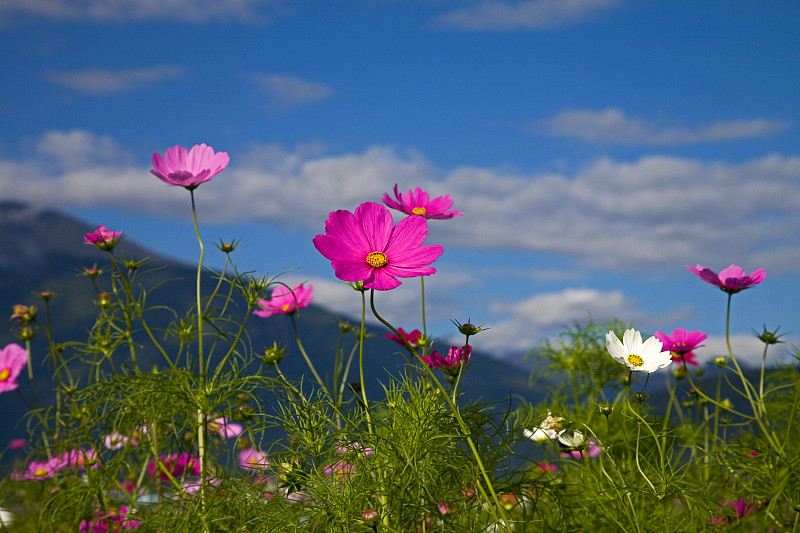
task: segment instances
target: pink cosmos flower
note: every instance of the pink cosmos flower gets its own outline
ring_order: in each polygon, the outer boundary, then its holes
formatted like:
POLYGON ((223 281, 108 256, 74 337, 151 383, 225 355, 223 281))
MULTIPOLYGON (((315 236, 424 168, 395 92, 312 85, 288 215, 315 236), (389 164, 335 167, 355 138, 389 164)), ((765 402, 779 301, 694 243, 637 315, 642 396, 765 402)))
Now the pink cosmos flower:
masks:
POLYGON ((27 440, 23 438, 14 438, 16 439, 11 439, 7 445, 9 449, 21 449, 25 447, 27 443, 27 440))
POLYGON ((99 466, 98 460, 94 450, 90 449, 75 449, 64 452, 59 459, 62 468, 67 467, 79 469, 85 469, 86 465, 90 465, 91 468, 98 468, 99 466))
POLYGON ((572 450, 561 452, 562 457, 578 460, 586 458, 594 458, 602 452, 602 448, 597 443, 594 439, 589 440, 584 449, 580 450, 572 450))
POLYGON ((740 267, 733 264, 723 270, 718 274, 710 269, 698 264, 695 268, 687 265, 688 269, 701 279, 718 287, 729 294, 733 294, 764 281, 766 274, 763 268, 759 269, 747 276, 744 270, 740 267))
POLYGON ((460 366, 468 363, 472 350, 472 346, 464 346, 460 347, 453 347, 449 348, 447 357, 442 357, 435 351, 431 352, 427 358, 422 355, 422 359, 433 368, 438 368, 444 370, 451 370, 456 369, 460 366))
POLYGON ((138 446, 138 441, 134 438, 124 435, 115 431, 103 437, 106 448, 113 450, 120 449, 128 445, 138 446))
POLYGON ((230 160, 228 153, 224 152, 215 153, 213 148, 203 144, 193 146, 190 151, 180 146, 175 146, 166 150, 164 158, 160 153, 153 153, 151 161, 154 168, 151 173, 168 184, 182 186, 188 190, 193 190, 202 183, 209 180, 224 169, 228 164, 230 160))
POLYGON ((423 217, 406 217, 395 226, 387 208, 379 204, 367 202, 358 206, 354 213, 344 210, 331 212, 325 226, 326 235, 317 235, 312 241, 321 254, 330 260, 336 276, 341 280, 353 282, 362 281, 367 289, 388 290, 398 287, 401 283, 396 277, 414 277, 434 274, 436 269, 430 266, 443 252, 443 247, 434 245, 421 245, 427 236, 427 220, 423 217))
POLYGON ((223 417, 212 419, 209 417, 208 429, 213 432, 217 433, 224 438, 230 438, 238 436, 242 434, 244 427, 240 424, 231 422, 223 417))
POLYGON ((11 478, 18 480, 33 481, 43 480, 51 478, 64 466, 60 457, 53 457, 47 461, 31 461, 27 464, 27 468, 22 472, 15 472, 11 474, 11 478))
POLYGON ((348 462, 343 460, 341 461, 337 461, 329 465, 326 465, 324 469, 324 474, 330 476, 334 476, 340 479, 347 477, 355 471, 355 466, 348 462))
POLYGON ((419 215, 423 216, 427 219, 451 219, 462 215, 463 212, 454 210, 447 211, 454 204, 448 195, 437 197, 431 200, 427 192, 418 187, 405 193, 399 193, 397 184, 395 184, 394 189, 395 200, 391 199, 388 193, 384 194, 382 201, 386 206, 400 211, 409 215, 419 215))
POLYGON ((100 224, 94 232, 85 234, 84 239, 85 243, 94 245, 99 249, 105 251, 112 250, 118 243, 123 233, 118 231, 113 231, 100 224))
POLYGON ((310 285, 306 288, 303 283, 298 283, 294 288, 290 289, 283 285, 279 285, 274 289, 270 300, 261 300, 257 303, 261 309, 254 310, 253 313, 258 316, 267 317, 277 314, 283 314, 290 315, 300 309, 307 307, 313 300, 313 285, 310 285))
MULTIPOLYGON (((167 471, 174 477, 179 477, 183 475, 200 476, 199 463, 195 457, 185 452, 161 455, 160 459, 167 471)), ((153 458, 148 465, 147 469, 151 477, 155 478, 158 471, 162 481, 166 481, 170 479, 160 468, 153 458)))
POLYGON ((239 454, 238 459, 240 467, 247 470, 263 470, 269 468, 269 462, 267 459, 267 455, 265 452, 251 448, 242 450, 239 454))
POLYGON ((24 347, 12 342, 0 350, 0 393, 17 389, 19 384, 16 380, 20 373, 27 363, 27 353, 24 347))
POLYGON ((420 346, 419 342, 422 336, 421 330, 416 329, 410 332, 406 332, 401 328, 397 328, 398 333, 401 335, 385 334, 385 338, 393 341, 404 347, 406 346, 400 336, 409 344, 412 348, 416 349, 420 346))
POLYGON ((708 525, 728 525, 730 521, 740 519, 750 514, 755 513, 756 509, 755 505, 741 497, 734 501, 721 501, 718 507, 721 513, 716 517, 712 518, 708 521, 708 525))
POLYGON ((669 335, 660 331, 656 331, 654 335, 657 340, 661 341, 662 345, 662 350, 671 352, 673 361, 678 362, 682 361, 689 365, 697 366, 698 364, 695 358, 694 349, 705 346, 700 343, 707 338, 707 334, 700 331, 688 331, 681 328, 677 328, 669 335))

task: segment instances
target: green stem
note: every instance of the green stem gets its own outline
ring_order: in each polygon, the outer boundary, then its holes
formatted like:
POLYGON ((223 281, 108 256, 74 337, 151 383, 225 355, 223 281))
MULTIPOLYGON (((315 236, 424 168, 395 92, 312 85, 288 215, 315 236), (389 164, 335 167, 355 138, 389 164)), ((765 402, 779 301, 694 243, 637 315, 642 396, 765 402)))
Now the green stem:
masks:
POLYGON ((469 429, 461 416, 456 404, 452 401, 446 390, 435 375, 430 367, 397 330, 377 313, 374 303, 374 289, 370 289, 370 302, 373 315, 403 341, 406 347, 417 359, 448 404, 462 431, 491 496, 491 500, 486 494, 480 482, 477 486, 482 496, 489 506, 491 514, 495 520, 501 522, 506 530, 511 533, 510 523, 501 504, 478 451, 471 436, 469 429), (499 511, 501 517, 499 521, 495 510, 499 511))
POLYGON ((199 257, 196 279, 196 305, 198 317, 198 349, 199 375, 202 381, 204 374, 203 334, 203 312, 201 304, 201 279, 204 257, 204 245, 199 230, 194 194, 194 190, 190 189, 194 227, 200 250, 200 259, 199 257))
POLYGON ((321 388, 328 396, 332 401, 336 401, 333 397, 316 370, 301 341, 299 335, 295 319, 295 315, 291 313, 290 317, 296 342, 297 345, 310 370, 321 388))

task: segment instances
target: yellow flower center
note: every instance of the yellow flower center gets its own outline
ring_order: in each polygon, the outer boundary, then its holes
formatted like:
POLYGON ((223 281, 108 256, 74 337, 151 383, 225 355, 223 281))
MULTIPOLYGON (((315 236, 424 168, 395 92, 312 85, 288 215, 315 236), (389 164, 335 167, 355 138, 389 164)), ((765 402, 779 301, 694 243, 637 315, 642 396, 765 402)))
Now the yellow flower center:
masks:
POLYGON ((644 360, 639 355, 633 354, 629 354, 627 358, 627 360, 630 365, 634 367, 639 367, 643 365, 644 364, 644 360))
POLYGON ((39 469, 34 470, 33 474, 35 475, 33 476, 40 477, 47 476, 49 472, 47 469, 43 468, 39 468, 39 469))
POLYGON ((4 382, 7 381, 10 376, 10 370, 6 368, 1 371, 0 372, 0 382, 4 382))
POLYGON ((412 210, 412 214, 417 215, 426 215, 426 209, 423 207, 414 207, 412 210))
POLYGON ((287 311, 289 309, 290 305, 289 304, 285 304, 280 307, 280 309, 283 311, 287 311))
POLYGON ((374 268, 379 268, 383 267, 388 263, 388 259, 384 253, 376 251, 370 253, 366 258, 367 263, 374 268))

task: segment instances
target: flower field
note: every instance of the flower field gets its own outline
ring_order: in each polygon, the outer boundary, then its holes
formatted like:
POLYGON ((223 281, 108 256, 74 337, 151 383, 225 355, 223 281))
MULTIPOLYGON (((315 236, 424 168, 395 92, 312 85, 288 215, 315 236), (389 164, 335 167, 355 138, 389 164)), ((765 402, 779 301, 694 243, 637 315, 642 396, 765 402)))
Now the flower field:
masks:
POLYGON ((84 339, 56 339, 50 305, 59 295, 49 290, 38 291, 36 304, 21 303, 12 309, 11 324, 18 341, 0 349, 0 398, 17 393, 28 403, 28 438, 7 443, 3 454, 24 453, 25 458, 0 483, 0 528, 13 532, 102 532, 134 530, 164 532, 591 532, 800 531, 800 367, 768 365, 771 352, 783 348, 779 329, 756 331, 764 350, 760 369, 742 368, 730 339, 730 314, 748 312, 736 306, 736 293, 757 288, 767 278, 764 269, 688 267, 687 282, 725 297, 727 355, 702 366, 695 357, 708 335, 683 329, 649 335, 619 321, 572 326, 534 350, 537 374, 557 378, 543 403, 508 398, 465 399, 462 388, 475 341, 493 320, 452 317, 462 342, 451 347, 428 335, 425 319, 425 285, 436 282, 436 262, 445 248, 427 241, 428 227, 461 216, 448 195, 434 198, 419 188, 385 194, 379 201, 331 212, 310 245, 331 262, 332 276, 351 287, 362 308, 360 324, 340 323, 339 348, 326 360, 313 359, 303 345, 303 312, 315 298, 311 284, 286 285, 281 278, 237 271, 235 242, 218 244, 226 266, 207 283, 206 252, 195 195, 229 165, 229 155, 202 144, 188 149, 176 146, 152 155, 153 176, 188 191, 199 253, 195 303, 188 309, 166 309, 147 300, 163 283, 150 284, 149 277, 159 266, 117 253, 125 232, 100 226, 75 245, 97 248, 98 264, 82 273, 97 311, 84 339), (376 318, 406 360, 401 373, 386 373, 379 385, 366 383, 364 367, 367 316, 376 318), (282 370, 287 346, 253 346, 248 332, 267 319, 289 321, 307 372, 294 376, 282 370), (395 326, 381 316, 381 295, 406 283, 420 287, 420 322, 412 332, 395 326), (56 402, 40 406, 34 390, 24 391, 17 379, 25 371, 31 383, 51 380, 56 402), (46 336, 48 353, 34 353, 31 339, 46 336), (154 327, 153 315, 172 317, 167 328, 154 327), (653 388, 667 391, 664 402, 650 396, 653 388), (159 358, 155 367, 142 364, 144 354, 159 358))

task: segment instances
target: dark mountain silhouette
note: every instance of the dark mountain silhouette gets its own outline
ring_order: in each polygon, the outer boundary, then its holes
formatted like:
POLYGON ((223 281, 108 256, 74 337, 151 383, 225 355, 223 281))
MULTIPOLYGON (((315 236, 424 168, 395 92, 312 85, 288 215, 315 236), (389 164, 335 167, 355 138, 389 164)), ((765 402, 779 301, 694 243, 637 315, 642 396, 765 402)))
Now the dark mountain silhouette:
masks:
MULTIPOLYGON (((59 212, 12 201, 0 202, 0 313, 10 317, 14 304, 37 305, 41 322, 45 321, 43 301, 34 293, 44 290, 54 291, 57 295, 50 303, 55 342, 85 341, 97 315, 96 294, 91 280, 80 274, 86 267, 108 267, 107 254, 83 243, 83 235, 95 229, 59 212)), ((148 287, 161 281, 167 282, 148 295, 148 305, 168 305, 180 314, 186 313, 194 304, 196 267, 158 256, 133 242, 124 239, 115 251, 115 256, 139 259, 149 258, 147 267, 167 266, 148 273, 146 279, 148 287)), ((517 367, 483 353, 473 352, 469 369, 464 373, 460 387, 468 400, 507 401, 511 395, 521 395, 533 401, 543 395, 528 387, 528 374, 517 367)), ((332 373, 334 356, 340 336, 339 321, 348 317, 339 317, 313 304, 299 313, 298 326, 303 344, 321 375, 328 376, 332 373)), ((281 364, 282 372, 292 379, 310 375, 296 346, 290 319, 284 315, 266 319, 253 317, 248 324, 248 333, 254 349, 274 344, 286 347, 287 356, 281 364)), ((371 327, 371 337, 365 341, 365 369, 368 394, 379 396, 381 382, 389 381, 389 373, 399 374, 407 360, 400 346, 384 338, 385 330, 371 327)), ((19 396, 31 397, 27 375, 21 375, 19 393, 10 392, 0 395, 5 421, 0 427, 0 448, 11 438, 25 436, 25 428, 18 422, 27 408, 19 396)), ((32 341, 34 379, 40 404, 52 403, 54 395, 49 366, 44 363, 48 344, 44 334, 40 332, 32 341)), ((7 327, 0 330, 0 347, 18 341, 11 332, 12 322, 7 320, 7 327)), ((160 355, 144 353, 139 363, 142 369, 159 363, 160 355)), ((101 291, 109 289, 110 277, 108 271, 96 279, 101 291)), ((210 291, 216 280, 208 272, 203 282, 204 292, 210 291)), ((156 322, 156 327, 165 327, 173 317, 166 312, 156 322)), ((356 339, 351 334, 344 345, 348 353, 356 339)), ((350 373, 350 381, 358 381, 357 365, 350 373)))

